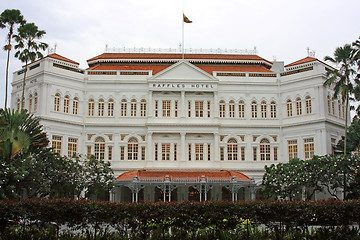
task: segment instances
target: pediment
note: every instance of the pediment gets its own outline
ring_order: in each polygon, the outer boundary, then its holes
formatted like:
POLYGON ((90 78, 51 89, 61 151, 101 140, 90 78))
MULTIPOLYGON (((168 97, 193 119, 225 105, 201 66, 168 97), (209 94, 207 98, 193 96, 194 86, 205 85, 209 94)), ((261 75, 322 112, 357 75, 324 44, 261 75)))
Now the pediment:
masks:
POLYGON ((152 80, 169 81, 173 80, 180 81, 195 81, 199 82, 204 81, 208 82, 209 81, 217 81, 217 79, 211 75, 201 69, 190 63, 184 60, 175 64, 164 70, 153 76, 152 80))

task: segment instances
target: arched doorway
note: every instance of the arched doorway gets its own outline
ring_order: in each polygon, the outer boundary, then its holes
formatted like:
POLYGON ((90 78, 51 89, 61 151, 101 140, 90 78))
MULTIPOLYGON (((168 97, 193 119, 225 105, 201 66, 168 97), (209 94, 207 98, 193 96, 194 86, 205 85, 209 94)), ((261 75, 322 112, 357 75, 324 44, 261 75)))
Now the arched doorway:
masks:
POLYGON ((200 196, 199 191, 194 188, 195 187, 190 186, 188 189, 188 200, 191 201, 200 201, 200 196))
POLYGON ((222 187, 222 200, 225 201, 232 201, 232 195, 230 190, 225 187, 222 187))

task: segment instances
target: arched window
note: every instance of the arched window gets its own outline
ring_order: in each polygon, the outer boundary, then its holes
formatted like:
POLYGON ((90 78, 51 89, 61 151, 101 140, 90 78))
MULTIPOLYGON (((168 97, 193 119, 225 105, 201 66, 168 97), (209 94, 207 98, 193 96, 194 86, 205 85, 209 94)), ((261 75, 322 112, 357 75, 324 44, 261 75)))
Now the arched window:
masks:
POLYGON ((301 98, 299 97, 297 98, 296 99, 296 115, 302 115, 302 107, 301 98))
POLYGON ((95 107, 95 103, 94 99, 90 99, 88 103, 88 116, 94 116, 95 107))
POLYGON ((108 117, 113 117, 114 115, 114 101, 113 99, 109 99, 108 104, 108 117))
POLYGON ((132 99, 131 101, 130 110, 130 115, 131 117, 135 117, 137 114, 136 115, 137 111, 137 104, 136 99, 132 99))
POLYGON ((229 139, 227 143, 227 148, 228 160, 238 160, 238 150, 237 141, 234 139, 229 139))
POLYGON ((58 93, 55 94, 54 103, 54 111, 59 112, 60 110, 60 94, 58 93))
POLYGON ((219 103, 219 116, 220 118, 224 118, 225 116, 225 101, 223 100, 222 99, 219 103))
POLYGON ((252 118, 257 118, 257 102, 256 101, 252 101, 251 106, 251 112, 252 114, 251 113, 252 118))
POLYGON ((261 104, 261 118, 267 118, 267 105, 266 101, 262 101, 261 104))
POLYGON ((147 113, 146 115, 147 108, 147 104, 145 99, 142 99, 140 103, 140 116, 142 117, 146 117, 147 113))
POLYGON ((121 116, 127 116, 127 101, 126 99, 122 99, 121 102, 121 116))
POLYGON ((232 99, 229 103, 229 116, 230 118, 234 118, 235 116, 235 103, 232 99))
POLYGON ((36 91, 34 94, 34 112, 38 111, 37 110, 38 99, 38 95, 36 91))
POLYGON ((135 138, 131 138, 130 140, 129 138, 128 145, 128 160, 138 160, 138 140, 135 138))
POLYGON ((30 94, 29 97, 29 106, 28 111, 31 112, 32 110, 32 102, 33 104, 32 99, 32 94, 30 94))
POLYGON ((287 106, 286 104, 287 108, 287 116, 290 117, 292 116, 292 102, 289 98, 287 101, 287 106))
POLYGON ((69 113, 69 110, 70 98, 67 94, 64 98, 64 113, 69 113))
POLYGON ((74 115, 78 115, 79 100, 76 96, 73 100, 73 113, 74 115))
POLYGON ((268 161, 270 160, 270 143, 268 139, 265 138, 260 141, 260 160, 265 161, 265 160, 268 161))
POLYGON ((311 114, 312 112, 312 105, 311 98, 310 96, 306 96, 305 98, 306 110, 306 114, 311 114))
POLYGON ((105 105, 104 107, 105 104, 103 99, 99 99, 98 104, 98 116, 104 116, 104 109, 105 105))
POLYGON ((271 101, 270 106, 270 117, 273 118, 277 118, 277 110, 276 103, 275 101, 271 101))
POLYGON ((98 137, 95 139, 94 150, 94 155, 97 160, 104 160, 105 156, 105 142, 104 138, 100 137, 98 137))
POLYGON ((244 118, 245 116, 245 105, 244 101, 240 100, 242 101, 239 101, 239 118, 244 118))

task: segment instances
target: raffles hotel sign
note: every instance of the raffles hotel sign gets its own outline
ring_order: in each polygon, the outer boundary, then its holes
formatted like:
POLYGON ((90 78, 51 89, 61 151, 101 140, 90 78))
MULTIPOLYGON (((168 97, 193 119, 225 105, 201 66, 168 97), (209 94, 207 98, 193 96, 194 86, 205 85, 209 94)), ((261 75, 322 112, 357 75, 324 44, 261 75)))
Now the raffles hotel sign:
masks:
POLYGON ((213 91, 217 90, 217 84, 215 83, 178 83, 170 82, 172 83, 166 82, 160 82, 162 83, 156 82, 158 83, 150 83, 149 86, 149 90, 165 90, 180 91, 184 90, 193 91, 213 91))

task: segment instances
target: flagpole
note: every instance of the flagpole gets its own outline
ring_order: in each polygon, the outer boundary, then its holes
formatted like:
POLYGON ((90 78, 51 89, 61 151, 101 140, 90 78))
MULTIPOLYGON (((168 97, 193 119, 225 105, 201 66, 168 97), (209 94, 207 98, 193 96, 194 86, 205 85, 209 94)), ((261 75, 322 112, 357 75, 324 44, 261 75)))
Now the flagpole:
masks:
POLYGON ((182 21, 182 58, 184 61, 184 12, 182 12, 182 19, 181 17, 182 21))

